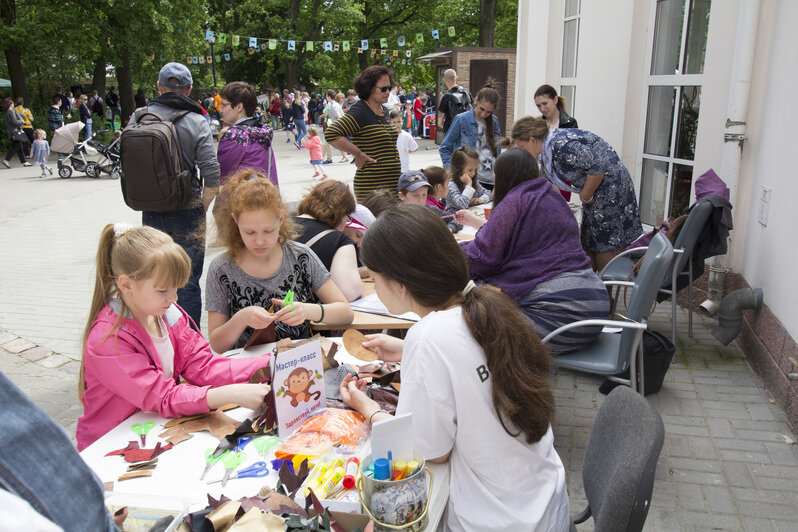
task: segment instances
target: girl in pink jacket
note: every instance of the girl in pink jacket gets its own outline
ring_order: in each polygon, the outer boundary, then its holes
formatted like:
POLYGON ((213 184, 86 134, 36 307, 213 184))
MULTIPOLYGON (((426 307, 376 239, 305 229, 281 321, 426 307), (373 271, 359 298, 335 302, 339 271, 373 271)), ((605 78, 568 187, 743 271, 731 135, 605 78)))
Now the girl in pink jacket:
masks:
POLYGON ((268 366, 270 355, 245 359, 232 359, 212 354, 206 340, 192 328, 189 316, 176 304, 177 290, 187 282, 190 272, 190 260, 185 251, 167 235, 151 227, 131 227, 124 224, 108 224, 102 231, 97 257, 97 273, 89 320, 84 335, 84 349, 79 381, 79 394, 85 411, 78 421, 76 434, 78 451, 82 450, 138 410, 155 412, 163 417, 175 417, 203 413, 231 403, 258 410, 262 408, 271 386, 264 383, 249 384, 249 380, 256 370, 268 366))
POLYGON ((322 141, 319 135, 318 127, 312 126, 308 128, 308 135, 302 142, 303 148, 310 150, 310 162, 316 171, 312 177, 316 178, 320 176, 322 181, 328 177, 322 167, 323 162, 322 155, 322 141))

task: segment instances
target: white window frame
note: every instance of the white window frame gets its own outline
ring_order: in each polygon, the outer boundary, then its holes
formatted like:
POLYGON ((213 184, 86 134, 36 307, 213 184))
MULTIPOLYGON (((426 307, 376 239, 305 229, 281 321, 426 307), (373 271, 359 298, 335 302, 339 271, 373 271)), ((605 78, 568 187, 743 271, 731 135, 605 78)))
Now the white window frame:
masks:
MULTIPOLYGON (((638 196, 638 202, 641 212, 643 168, 644 158, 668 163, 668 171, 665 194, 665 204, 663 216, 667 220, 671 207, 671 191, 674 179, 674 165, 685 165, 695 168, 695 161, 678 158, 674 155, 677 147, 675 142, 679 121, 679 108, 683 86, 696 86, 703 90, 703 74, 687 74, 655 75, 651 74, 657 10, 657 0, 651 0, 650 20, 649 25, 650 31, 647 36, 647 46, 642 98, 644 105, 640 118, 639 150, 636 165, 636 185, 638 196), (649 88, 658 86, 663 87, 670 87, 675 89, 675 102, 671 133, 670 152, 668 156, 645 154, 645 143, 648 112, 649 88)), ((679 70, 684 69, 686 46, 690 16, 690 5, 694 0, 683 0, 684 5, 678 65, 679 70)), ((652 225, 642 222, 645 230, 651 229, 652 225)))
POLYGON ((561 52, 559 93, 562 94, 562 86, 573 87, 573 97, 570 101, 566 101, 569 115, 575 115, 575 98, 577 82, 579 40, 581 21, 581 0, 577 0, 577 10, 575 15, 569 16, 566 15, 567 1, 563 0, 562 5, 563 18, 562 27, 562 35, 561 52), (573 54, 574 72, 574 77, 565 77, 563 74, 563 65, 565 57, 565 40, 566 36, 565 31, 565 23, 572 21, 576 21, 576 28, 573 54))

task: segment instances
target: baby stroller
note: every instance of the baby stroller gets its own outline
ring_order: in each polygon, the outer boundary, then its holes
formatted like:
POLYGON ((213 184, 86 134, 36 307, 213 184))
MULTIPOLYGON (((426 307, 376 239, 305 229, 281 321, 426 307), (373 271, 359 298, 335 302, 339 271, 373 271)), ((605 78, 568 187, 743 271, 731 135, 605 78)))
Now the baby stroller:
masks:
POLYGON ((58 153, 58 175, 65 179, 72 176, 73 171, 84 172, 91 178, 99 178, 102 170, 97 161, 87 159, 87 155, 94 155, 98 152, 88 144, 98 132, 93 133, 92 138, 78 143, 79 132, 86 126, 81 122, 74 122, 57 129, 54 133, 51 150, 58 153))
MULTIPOLYGON (((111 144, 106 144, 94 138, 95 136, 110 131, 106 129, 95 132, 88 141, 88 146, 95 149, 101 157, 96 162, 100 171, 111 175, 112 179, 118 179, 122 176, 120 146, 120 135, 116 135, 111 144)), ((90 173, 90 177, 94 177, 90 173)), ((101 177, 98 173, 97 177, 101 177)))

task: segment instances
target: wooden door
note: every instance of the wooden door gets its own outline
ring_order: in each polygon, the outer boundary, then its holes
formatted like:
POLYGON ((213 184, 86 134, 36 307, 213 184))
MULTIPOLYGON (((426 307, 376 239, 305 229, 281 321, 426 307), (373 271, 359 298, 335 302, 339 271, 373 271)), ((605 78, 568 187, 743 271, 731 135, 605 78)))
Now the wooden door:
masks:
POLYGON ((469 72, 470 85, 469 89, 475 100, 477 94, 484 86, 488 79, 492 79, 500 96, 500 100, 497 108, 494 113, 499 119, 502 136, 508 135, 506 129, 507 101, 508 95, 507 91, 508 81, 508 59, 475 59, 470 61, 470 74, 469 72))

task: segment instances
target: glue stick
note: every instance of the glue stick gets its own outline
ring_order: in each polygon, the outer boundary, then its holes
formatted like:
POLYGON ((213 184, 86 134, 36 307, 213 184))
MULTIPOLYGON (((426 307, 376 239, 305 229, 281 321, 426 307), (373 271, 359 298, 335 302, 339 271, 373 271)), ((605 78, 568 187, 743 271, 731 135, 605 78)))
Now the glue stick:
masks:
POLYGON ((328 477, 326 481, 319 489, 317 494, 320 499, 325 499, 329 494, 333 492, 338 484, 342 479, 344 475, 344 471, 342 467, 336 467, 328 477))
POLYGON ((349 490, 353 489, 355 485, 355 477, 358 471, 359 467, 359 461, 357 457, 351 457, 347 460, 346 467, 346 473, 343 479, 343 485, 344 489, 349 490))

